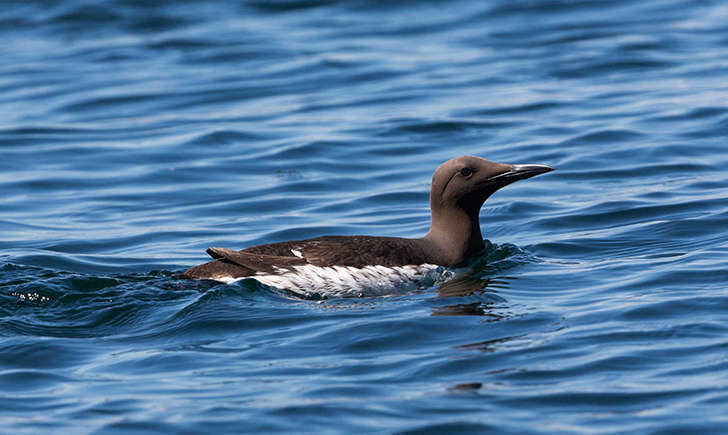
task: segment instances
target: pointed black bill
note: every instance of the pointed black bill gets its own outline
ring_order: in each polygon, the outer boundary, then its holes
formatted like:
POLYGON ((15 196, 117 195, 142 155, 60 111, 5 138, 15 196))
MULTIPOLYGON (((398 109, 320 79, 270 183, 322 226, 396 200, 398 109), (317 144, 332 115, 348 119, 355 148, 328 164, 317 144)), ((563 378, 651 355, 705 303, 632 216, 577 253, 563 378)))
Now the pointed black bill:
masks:
POLYGON ((536 164, 522 164, 520 165, 511 165, 511 169, 505 172, 489 178, 488 181, 497 183, 501 185, 506 185, 519 180, 530 178, 534 176, 546 173, 554 170, 554 168, 546 165, 536 164))

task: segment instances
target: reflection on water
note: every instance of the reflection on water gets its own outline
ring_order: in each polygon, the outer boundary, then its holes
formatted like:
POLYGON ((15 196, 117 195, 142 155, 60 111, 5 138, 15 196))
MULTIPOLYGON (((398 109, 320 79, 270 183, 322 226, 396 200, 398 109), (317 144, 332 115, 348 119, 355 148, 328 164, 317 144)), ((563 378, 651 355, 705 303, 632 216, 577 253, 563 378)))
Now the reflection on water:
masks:
POLYGON ((447 391, 454 393, 471 393, 476 391, 482 388, 483 384, 479 382, 474 382, 470 383, 462 383, 456 384, 450 387, 448 387, 447 391))
POLYGON ((477 293, 482 293, 490 290, 489 293, 492 297, 497 297, 495 288, 507 288, 508 281, 506 277, 488 278, 483 278, 483 269, 477 269, 474 267, 463 274, 459 274, 453 278, 441 284, 438 288, 438 296, 443 297, 458 297, 471 295, 477 293))
POLYGON ((442 284, 438 288, 438 296, 443 297, 451 297, 466 296, 486 290, 490 282, 490 280, 472 276, 473 275, 465 275, 463 276, 458 276, 442 284))
POLYGON ((489 321, 495 321, 500 320, 505 317, 492 311, 493 305, 481 302, 476 302, 472 303, 456 304, 437 307, 434 307, 431 316, 459 316, 463 315, 482 316, 487 317, 489 321))
POLYGON ((476 297, 479 301, 436 306, 432 308, 432 316, 454 316, 463 315, 487 317, 491 322, 503 318, 502 311, 508 302, 497 294, 497 288, 508 288, 508 280, 503 277, 485 277, 493 272, 493 267, 488 267, 484 260, 492 250, 492 245, 489 241, 489 248, 484 251, 486 255, 478 259, 465 270, 461 270, 455 277, 441 284, 437 289, 438 298, 461 298, 476 297))
POLYGON ((475 350, 485 352, 493 352, 501 348, 505 347, 506 344, 514 344, 518 342, 524 343, 525 335, 520 335, 518 336, 506 337, 465 344, 457 346, 458 349, 475 350))

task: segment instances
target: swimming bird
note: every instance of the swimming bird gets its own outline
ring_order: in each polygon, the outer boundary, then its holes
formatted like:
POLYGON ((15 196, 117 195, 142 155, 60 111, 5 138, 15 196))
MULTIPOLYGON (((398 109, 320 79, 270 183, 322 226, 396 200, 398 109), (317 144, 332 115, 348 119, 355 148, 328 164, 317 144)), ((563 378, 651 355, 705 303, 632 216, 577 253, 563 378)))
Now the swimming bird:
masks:
POLYGON ((248 277, 253 278, 264 284, 288 290, 304 295, 340 295, 385 294, 394 285, 426 279, 443 268, 460 265, 484 249, 478 214, 483 204, 494 192, 511 183, 551 171, 553 167, 537 164, 503 164, 472 156, 460 156, 441 164, 433 174, 430 193, 431 225, 425 237, 414 239, 394 237, 356 236, 329 236, 259 245, 240 250, 212 247, 206 251, 214 260, 191 268, 180 275, 184 278, 219 281, 229 283, 248 277))

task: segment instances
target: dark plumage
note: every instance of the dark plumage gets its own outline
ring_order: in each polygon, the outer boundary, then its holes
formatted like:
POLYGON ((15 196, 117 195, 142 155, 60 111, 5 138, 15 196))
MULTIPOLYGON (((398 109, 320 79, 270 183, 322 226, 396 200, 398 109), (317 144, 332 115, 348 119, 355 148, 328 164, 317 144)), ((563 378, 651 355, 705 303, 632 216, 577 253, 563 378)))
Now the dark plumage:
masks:
POLYGON ((507 184, 553 170, 546 165, 513 165, 498 163, 472 156, 461 156, 439 165, 433 176, 430 193, 431 223, 430 230, 423 238, 413 239, 389 237, 355 236, 327 236, 304 240, 289 241, 255 246, 238 251, 221 248, 210 248, 206 251, 214 260, 189 269, 183 273, 182 278, 225 280, 258 275, 274 275, 292 271, 298 266, 316 266, 321 267, 344 266, 359 268, 375 265, 389 267, 428 264, 446 266, 457 265, 484 248, 479 222, 479 211, 486 199, 493 193, 507 184))

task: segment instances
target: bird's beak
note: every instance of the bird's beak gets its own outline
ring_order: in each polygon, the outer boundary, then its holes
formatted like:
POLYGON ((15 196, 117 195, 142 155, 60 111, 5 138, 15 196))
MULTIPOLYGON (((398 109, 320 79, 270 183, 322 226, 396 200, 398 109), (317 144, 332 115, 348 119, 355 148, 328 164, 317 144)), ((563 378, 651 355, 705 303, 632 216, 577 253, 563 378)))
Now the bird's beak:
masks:
POLYGON ((514 165, 510 165, 510 169, 500 174, 488 178, 487 181, 496 183, 501 187, 519 180, 530 178, 534 176, 549 172, 554 170, 554 168, 546 165, 536 164, 519 164, 514 165))

